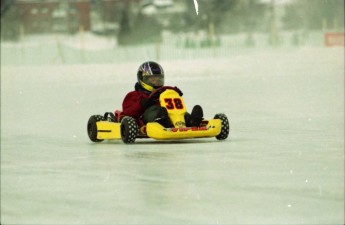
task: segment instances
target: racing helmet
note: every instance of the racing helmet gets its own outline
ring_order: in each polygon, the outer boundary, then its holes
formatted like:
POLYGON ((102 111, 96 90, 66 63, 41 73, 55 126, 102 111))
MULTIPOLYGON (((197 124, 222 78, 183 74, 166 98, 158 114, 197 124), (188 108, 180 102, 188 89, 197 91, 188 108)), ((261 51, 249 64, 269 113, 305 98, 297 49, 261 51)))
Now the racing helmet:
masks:
POLYGON ((146 90, 151 92, 155 89, 162 87, 164 84, 164 73, 163 69, 158 63, 151 61, 147 61, 142 64, 139 68, 137 74, 138 83, 146 90))

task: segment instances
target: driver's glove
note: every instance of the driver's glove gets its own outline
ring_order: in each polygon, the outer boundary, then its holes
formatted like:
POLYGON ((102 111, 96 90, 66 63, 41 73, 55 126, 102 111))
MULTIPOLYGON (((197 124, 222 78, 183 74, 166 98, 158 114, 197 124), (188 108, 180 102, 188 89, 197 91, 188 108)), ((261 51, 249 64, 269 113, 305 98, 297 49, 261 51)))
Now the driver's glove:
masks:
POLYGON ((146 109, 147 108, 150 106, 155 104, 155 100, 154 100, 150 98, 144 98, 140 103, 142 107, 146 109))

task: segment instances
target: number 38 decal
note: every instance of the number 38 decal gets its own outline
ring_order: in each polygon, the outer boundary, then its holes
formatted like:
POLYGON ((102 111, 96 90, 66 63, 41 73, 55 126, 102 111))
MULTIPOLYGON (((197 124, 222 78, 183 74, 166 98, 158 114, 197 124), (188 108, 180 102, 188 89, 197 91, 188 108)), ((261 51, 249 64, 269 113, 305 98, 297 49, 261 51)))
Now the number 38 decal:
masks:
POLYGON ((183 109, 184 107, 182 102, 180 98, 165 98, 164 100, 166 104, 166 108, 170 110, 175 109, 183 109))

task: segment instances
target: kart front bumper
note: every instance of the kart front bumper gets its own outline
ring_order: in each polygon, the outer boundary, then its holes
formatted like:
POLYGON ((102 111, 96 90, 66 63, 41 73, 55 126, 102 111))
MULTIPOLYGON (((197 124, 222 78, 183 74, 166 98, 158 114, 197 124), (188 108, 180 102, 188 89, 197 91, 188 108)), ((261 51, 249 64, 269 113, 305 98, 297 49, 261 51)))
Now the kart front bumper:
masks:
MULTIPOLYGON (((206 126, 196 127, 167 128, 163 127, 163 126, 156 122, 151 122, 147 123, 146 127, 147 137, 159 140, 187 139, 194 138, 199 138, 214 137, 220 134, 221 130, 221 119, 213 119, 208 121, 208 123, 206 126)), ((97 139, 107 140, 112 139, 121 139, 121 124, 112 122, 102 121, 97 122, 97 139)))
POLYGON ((96 123, 97 127, 97 139, 103 140, 116 139, 121 139, 121 124, 119 123, 110 122, 106 121, 100 121, 96 123))
POLYGON ((170 128, 166 128, 159 124, 160 123, 153 122, 147 123, 146 128, 148 138, 149 137, 154 139, 163 140, 182 139, 197 138, 214 137, 220 134, 221 130, 221 120, 219 119, 211 119, 213 120, 209 120, 207 125, 206 126, 198 127, 192 127, 170 128))

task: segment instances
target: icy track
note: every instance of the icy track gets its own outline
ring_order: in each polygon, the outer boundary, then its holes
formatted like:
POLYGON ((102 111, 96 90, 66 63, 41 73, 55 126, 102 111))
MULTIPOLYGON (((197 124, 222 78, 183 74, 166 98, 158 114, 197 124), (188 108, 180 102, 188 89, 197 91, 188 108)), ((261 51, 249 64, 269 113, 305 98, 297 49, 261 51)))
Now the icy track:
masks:
POLYGON ((217 113, 225 113, 230 119, 231 131, 229 140, 219 142, 215 138, 166 142, 151 140, 138 140, 134 145, 126 145, 119 141, 109 141, 96 144, 87 139, 86 124, 89 116, 121 108, 122 99, 128 91, 132 90, 136 77, 136 70, 141 62, 97 65, 73 65, 1 67, 1 224, 344 224, 344 48, 304 48, 293 50, 268 50, 264 52, 240 55, 225 59, 198 61, 160 61, 166 72, 166 84, 181 87, 189 110, 196 104, 202 104, 206 118, 212 118, 217 113))

